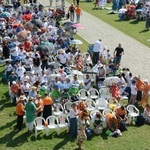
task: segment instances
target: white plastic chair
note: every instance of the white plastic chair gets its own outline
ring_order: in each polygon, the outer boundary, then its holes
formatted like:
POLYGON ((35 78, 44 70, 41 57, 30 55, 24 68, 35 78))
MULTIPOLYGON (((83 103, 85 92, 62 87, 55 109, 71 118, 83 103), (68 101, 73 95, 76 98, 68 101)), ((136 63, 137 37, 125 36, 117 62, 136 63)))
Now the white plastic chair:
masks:
POLYGON ((105 87, 101 87, 99 90, 100 96, 102 98, 107 98, 111 97, 111 95, 109 91, 109 88, 105 87))
POLYGON ((112 110, 115 110, 116 107, 120 105, 118 102, 114 97, 109 97, 109 98, 107 98, 107 100, 110 105, 109 108, 111 108, 112 110), (111 105, 113 105, 111 106, 111 105), (111 107, 112 107, 112 108, 111 107))
POLYGON ((96 109, 101 110, 103 110, 107 108, 108 104, 107 100, 104 99, 104 98, 100 98, 96 100, 96 109))
POLYGON ((108 114, 112 113, 113 115, 113 111, 110 109, 104 109, 102 113, 104 117, 108 114))
POLYGON ((95 113, 100 112, 99 110, 94 110, 90 112, 90 117, 92 118, 95 113))
POLYGON ((45 119, 42 117, 38 117, 34 120, 35 130, 35 138, 37 138, 37 131, 40 130, 45 130, 45 126, 42 124, 45 123, 45 119))
POLYGON ((72 107, 71 108, 72 102, 66 102, 64 105, 64 110, 65 114, 68 114, 68 112, 72 107))
POLYGON ((89 97, 92 99, 98 99, 99 97, 99 93, 97 89, 93 88, 89 89, 88 93, 89 91, 89 97))
POLYGON ((133 105, 128 105, 127 108, 128 114, 128 118, 129 124, 133 119, 134 121, 135 117, 139 116, 139 110, 133 105))
POLYGON ((83 89, 82 88, 79 92, 79 99, 84 100, 86 100, 89 96, 89 94, 87 90, 83 89))
POLYGON ((63 114, 59 116, 58 117, 58 121, 59 133, 57 134, 60 134, 60 129, 63 128, 67 128, 68 130, 68 126, 69 120, 67 116, 68 115, 63 114))
POLYGON ((91 99, 87 99, 89 100, 86 100, 87 105, 88 105, 86 109, 88 109, 86 110, 90 112, 94 110, 95 110, 95 106, 96 106, 95 102, 91 99))
POLYGON ((53 114, 56 116, 63 114, 63 110, 64 112, 63 106, 59 103, 55 103, 55 108, 53 114))
POLYGON ((46 136, 50 135, 49 134, 49 130, 51 129, 55 129, 56 130, 58 135, 59 135, 59 129, 58 122, 58 118, 55 116, 49 116, 48 118, 47 116, 46 123, 47 123, 47 127, 45 127, 46 131, 46 136))

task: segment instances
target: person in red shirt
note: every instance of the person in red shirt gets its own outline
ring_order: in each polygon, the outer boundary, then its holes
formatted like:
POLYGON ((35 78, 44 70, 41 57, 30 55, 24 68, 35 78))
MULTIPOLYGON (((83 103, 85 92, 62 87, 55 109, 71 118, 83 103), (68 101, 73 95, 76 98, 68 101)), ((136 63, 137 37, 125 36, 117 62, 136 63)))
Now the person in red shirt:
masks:
POLYGON ((22 129, 23 119, 24 113, 25 115, 24 104, 23 106, 24 100, 27 98, 23 95, 21 96, 20 97, 16 106, 16 110, 17 120, 17 129, 20 130, 22 129))
POLYGON ((31 48, 31 43, 27 38, 24 43, 24 48, 26 52, 30 52, 31 48))

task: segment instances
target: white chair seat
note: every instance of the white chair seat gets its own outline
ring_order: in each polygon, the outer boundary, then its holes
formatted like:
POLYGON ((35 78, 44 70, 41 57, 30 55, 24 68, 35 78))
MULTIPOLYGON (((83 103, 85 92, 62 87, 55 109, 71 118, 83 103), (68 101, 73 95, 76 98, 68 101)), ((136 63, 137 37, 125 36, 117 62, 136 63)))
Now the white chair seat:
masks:
POLYGON ((85 100, 89 97, 86 96, 84 97, 80 97, 80 99, 85 100))
POLYGON ((68 127, 68 124, 66 123, 64 124, 59 124, 58 126, 61 128, 68 127))
POLYGON ((59 111, 61 112, 54 112, 54 115, 57 116, 63 114, 63 112, 59 111))
POLYGON ((130 116, 135 117, 136 117, 140 114, 134 113, 130 113, 130 116))
POLYGON ((57 125, 48 125, 47 127, 50 129, 54 129, 57 128, 57 125))
POLYGON ((89 108, 85 108, 88 110, 86 111, 92 111, 96 109, 93 107, 89 108))
POLYGON ((99 97, 96 95, 94 95, 89 97, 92 99, 97 99, 99 97))
POLYGON ((100 110, 102 110, 106 109, 106 107, 100 106, 98 106, 99 111, 100 110))
POLYGON ((45 129, 45 126, 44 125, 36 127, 37 130, 41 130, 45 129))

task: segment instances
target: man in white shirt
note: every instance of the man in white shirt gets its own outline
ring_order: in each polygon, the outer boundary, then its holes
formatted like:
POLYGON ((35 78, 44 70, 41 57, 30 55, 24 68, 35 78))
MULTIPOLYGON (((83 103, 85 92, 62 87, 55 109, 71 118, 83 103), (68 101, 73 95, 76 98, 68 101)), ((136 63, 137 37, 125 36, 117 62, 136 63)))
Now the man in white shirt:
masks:
POLYGON ((93 61, 94 66, 95 65, 99 59, 99 54, 101 47, 101 39, 100 39, 96 41, 95 41, 93 49, 93 59, 92 57, 93 61))
POLYGON ((25 68, 23 66, 19 65, 20 66, 16 69, 16 73, 18 76, 19 81, 21 77, 23 77, 25 70, 25 68))
POLYGON ((58 58, 60 62, 63 67, 66 67, 67 61, 68 63, 68 59, 67 55, 64 50, 62 50, 60 56, 59 54, 58 58))

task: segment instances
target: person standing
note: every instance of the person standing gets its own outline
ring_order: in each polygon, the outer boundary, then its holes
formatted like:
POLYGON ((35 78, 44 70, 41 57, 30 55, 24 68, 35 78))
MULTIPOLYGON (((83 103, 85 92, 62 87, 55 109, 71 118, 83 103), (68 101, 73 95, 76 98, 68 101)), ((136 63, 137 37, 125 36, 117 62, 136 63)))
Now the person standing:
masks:
POLYGON ((40 108, 41 107, 37 108, 36 107, 36 106, 33 102, 34 98, 32 97, 30 97, 26 105, 25 104, 26 116, 26 125, 28 129, 28 132, 31 133, 32 133, 34 120, 35 114, 35 112, 39 110, 40 108))
POLYGON ((124 50, 121 46, 121 43, 119 43, 118 48, 117 46, 114 52, 114 61, 115 69, 119 68, 121 61, 121 56, 124 55, 124 50))
POLYGON ((96 41, 95 41, 93 49, 93 58, 92 58, 94 66, 96 63, 97 65, 97 63, 99 59, 99 54, 101 47, 101 39, 100 39, 96 41))
POLYGON ((80 16, 82 15, 82 11, 79 5, 77 5, 77 7, 75 9, 76 19, 76 23, 80 23, 80 16))
POLYGON ((150 12, 148 11, 146 15, 146 22, 145 26, 147 30, 149 30, 150 24, 150 12))
POLYGON ((46 121, 46 118, 52 115, 52 106, 53 102, 51 97, 48 96, 48 93, 45 93, 45 98, 43 100, 43 117, 46 121))
POLYGON ((137 96, 137 90, 138 90, 136 86, 136 80, 133 80, 131 84, 131 95, 129 103, 130 104, 136 105, 135 104, 137 96))
POLYGON ((74 22, 75 9, 73 2, 69 8, 68 12, 70 17, 70 21, 74 22))
POLYGON ((25 115, 24 104, 23 106, 24 101, 26 98, 26 97, 22 95, 23 96, 20 96, 19 100, 16 106, 16 110, 17 120, 17 129, 20 130, 22 129, 23 119, 24 113, 25 115))

